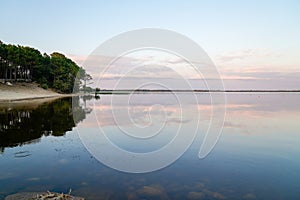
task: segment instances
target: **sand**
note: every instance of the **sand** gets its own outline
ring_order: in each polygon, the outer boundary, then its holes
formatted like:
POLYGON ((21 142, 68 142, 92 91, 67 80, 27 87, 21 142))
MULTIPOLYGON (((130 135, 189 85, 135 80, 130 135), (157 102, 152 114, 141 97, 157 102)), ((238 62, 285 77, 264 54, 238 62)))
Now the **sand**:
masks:
POLYGON ((46 90, 42 88, 38 87, 38 85, 34 83, 12 83, 12 85, 8 85, 1 83, 0 84, 0 102, 7 102, 24 100, 37 99, 58 97, 62 97, 66 95, 64 95, 57 93, 51 90, 46 90))

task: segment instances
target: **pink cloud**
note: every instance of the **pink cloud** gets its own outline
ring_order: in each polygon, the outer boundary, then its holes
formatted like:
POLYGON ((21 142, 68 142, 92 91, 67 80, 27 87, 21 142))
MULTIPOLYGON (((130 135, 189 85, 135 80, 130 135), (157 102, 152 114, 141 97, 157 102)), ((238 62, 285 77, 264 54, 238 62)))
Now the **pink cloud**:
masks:
POLYGON ((267 49, 244 49, 242 50, 234 51, 226 53, 221 54, 216 57, 216 59, 222 62, 231 62, 237 60, 255 59, 260 58, 268 58, 273 57, 271 58, 283 56, 282 55, 282 53, 278 53, 267 49))

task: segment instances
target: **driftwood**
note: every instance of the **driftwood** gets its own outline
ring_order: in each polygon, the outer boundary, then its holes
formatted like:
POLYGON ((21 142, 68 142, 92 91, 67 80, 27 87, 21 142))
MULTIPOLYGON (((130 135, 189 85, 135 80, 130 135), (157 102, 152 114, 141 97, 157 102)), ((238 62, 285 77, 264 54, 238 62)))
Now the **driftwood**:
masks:
POLYGON ((31 192, 27 192, 19 193, 7 196, 5 199, 6 200, 84 200, 84 198, 71 196, 70 194, 62 194, 50 192, 49 191, 45 193, 38 192, 40 193, 31 192))

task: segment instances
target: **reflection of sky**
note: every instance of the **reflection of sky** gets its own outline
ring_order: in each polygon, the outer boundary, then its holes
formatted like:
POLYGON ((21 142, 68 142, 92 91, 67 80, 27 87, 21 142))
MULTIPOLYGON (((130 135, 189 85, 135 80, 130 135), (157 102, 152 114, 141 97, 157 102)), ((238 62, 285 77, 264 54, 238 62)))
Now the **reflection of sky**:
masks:
MULTIPOLYGON (((206 184, 223 190, 223 194, 229 191, 235 191, 239 193, 231 194, 231 199, 241 199, 244 195, 264 199, 295 198, 299 196, 298 192, 300 160, 298 159, 300 142, 299 135, 300 126, 299 121, 300 112, 299 99, 299 94, 288 94, 284 93, 280 94, 267 93, 255 94, 235 94, 231 93, 227 95, 227 109, 223 132, 222 136, 213 151, 204 160, 199 160, 197 156, 205 131, 208 127, 208 123, 211 117, 211 108, 209 94, 198 94, 197 99, 199 103, 196 106, 193 101, 185 101, 185 109, 189 107, 196 108, 200 111, 200 117, 199 130, 196 139, 189 150, 173 165, 162 171, 161 176, 166 176, 164 172, 174 171, 174 180, 188 182, 196 180, 208 180, 206 184)), ((160 141, 152 141, 157 143, 137 145, 138 143, 127 138, 120 137, 120 133, 110 139, 124 149, 136 152, 147 152, 163 146, 173 136, 165 133, 165 137, 160 138, 160 141), (127 148, 133 146, 136 148, 127 148)), ((110 97, 104 95, 100 101, 96 102, 95 111, 101 122, 102 117, 105 122, 103 127, 114 131, 113 117, 107 118, 110 108, 110 97)), ((176 105, 171 103, 167 103, 171 95, 163 94, 164 98, 161 98, 160 104, 171 113, 176 113, 176 105)), ((150 107, 149 100, 149 96, 143 95, 140 100, 136 110, 142 113, 150 107)), ((197 112, 190 112, 189 119, 185 123, 189 126, 195 126, 195 116, 197 112)), ((117 109, 127 109, 126 104, 125 97, 120 97, 120 101, 117 105, 117 109)), ((167 130, 172 131, 176 128, 176 124, 170 124, 167 130)), ((216 110, 221 106, 217 102, 213 106, 216 110)), ((160 101, 153 95, 152 97, 153 101, 160 101)), ((130 126, 130 124, 122 124, 122 126, 130 126)), ((85 126, 85 121, 80 126, 85 126)), ((152 114, 153 117, 160 117, 152 114)), ((216 96, 220 94, 211 94, 216 96)), ((88 126, 94 123, 90 122, 88 126)), ((169 175, 166 178, 170 179, 169 175)))
MULTIPOLYGON (((285 122, 298 120, 297 114, 299 107, 299 103, 298 99, 300 95, 299 93, 281 93, 277 94, 267 93, 250 94, 240 93, 226 93, 227 101, 226 107, 227 109, 227 119, 225 125, 236 124, 236 120, 244 120, 244 123, 252 118, 257 119, 263 117, 270 116, 274 120, 279 118, 285 122), (289 115, 295 116, 291 118, 286 117, 289 115), (279 113, 278 115, 274 115, 274 113, 279 113), (244 116, 239 118, 238 116, 244 116)), ((150 109, 154 115, 159 115, 165 113, 171 117, 170 121, 176 121, 176 115, 180 110, 176 102, 172 100, 172 95, 166 94, 152 94, 147 95, 137 95, 139 99, 133 103, 129 108, 126 100, 128 99, 127 95, 121 95, 113 98, 115 103, 111 105, 111 95, 103 95, 99 101, 89 102, 89 106, 93 107, 94 111, 92 112, 102 112, 96 115, 99 121, 103 126, 110 125, 114 125, 114 121, 112 113, 112 109, 119 110, 133 111, 135 113, 134 117, 139 118, 144 116, 143 120, 147 121, 149 112, 150 109), (164 111, 162 113, 162 106, 164 111)), ((191 107, 196 106, 199 110, 201 115, 201 119, 209 118, 212 107, 210 104, 211 95, 206 93, 198 93, 197 96, 198 105, 195 104, 195 100, 187 98, 184 99, 184 106, 191 107)), ((90 114, 85 121, 79 126, 85 126, 93 124, 94 117, 93 119, 90 114)), ((218 101, 215 101, 214 108, 218 109, 218 101)), ((122 121, 128 122, 128 119, 123 118, 122 121)), ((191 114, 197 114, 197 112, 191 112, 191 114)), ((215 96, 220 94, 210 94, 215 96)), ((193 119, 193 116, 188 117, 193 119)))
POLYGON ((93 111, 82 124, 79 124, 79 130, 86 127, 91 128, 95 131, 100 131, 98 125, 101 129, 112 142, 126 149, 130 149, 134 151, 152 151, 165 145, 177 135, 179 130, 182 132, 191 132, 192 129, 197 126, 198 116, 198 108, 195 102, 196 98, 193 99, 189 97, 195 97, 193 94, 189 95, 181 95, 145 94, 140 95, 129 95, 103 96, 99 101, 95 101, 95 105, 93 107, 93 111), (185 106, 188 101, 189 106, 185 106))
MULTIPOLYGON (((208 128, 210 120, 212 116, 211 112, 213 108, 218 110, 219 106, 217 100, 214 106, 210 105, 210 98, 209 94, 197 94, 197 98, 198 104, 189 98, 185 98, 183 109, 185 113, 181 116, 179 105, 172 101, 172 94, 147 94, 138 96, 139 100, 127 107, 127 95, 121 96, 103 96, 99 101, 95 101, 93 113, 87 117, 85 121, 78 126, 81 128, 88 127, 97 129, 98 126, 97 119, 102 130, 108 133, 110 139, 115 143, 125 148, 134 149, 140 149, 137 151, 145 151, 165 145, 174 136, 174 131, 178 129, 179 125, 189 127, 196 127, 198 122, 198 111, 200 114, 199 129, 198 133, 202 139, 208 128), (139 140, 139 139, 153 135, 151 143, 147 140, 139 140), (114 104, 111 106, 111 98, 114 97, 114 104)), ((224 132, 222 138, 231 138, 233 141, 239 138, 245 139, 244 137, 254 138, 258 137, 262 139, 263 143, 272 135, 272 140, 283 141, 296 137, 297 130, 299 129, 299 102, 298 100, 299 94, 274 94, 227 94, 227 106, 226 118, 224 124, 224 132)), ((244 140, 237 143, 243 148, 243 142, 247 142, 244 146, 255 145, 255 139, 252 144, 251 141, 244 140)), ((257 141, 257 145, 262 142, 257 141)), ((219 94, 211 94, 216 96, 219 94)))
MULTIPOLYGON (((198 153, 203 136, 203 131, 207 128, 211 113, 211 107, 208 94, 197 94, 199 104, 194 106, 193 101, 186 101, 183 110, 188 111, 188 115, 184 115, 187 120, 183 122, 189 128, 194 125, 196 110, 192 111, 188 108, 198 108, 200 112, 199 133, 193 144, 181 158, 167 168, 147 174, 134 174, 121 173, 106 167, 91 157, 80 141, 75 130, 69 132, 63 137, 42 137, 39 143, 25 145, 20 147, 8 148, 0 157, 0 195, 22 191, 51 191, 68 192, 71 186, 74 194, 91 199, 99 199, 100 195, 108 194, 115 199, 126 199, 128 193, 141 194, 142 189, 152 187, 159 188, 171 199, 185 199, 194 192, 203 192, 209 195, 221 195, 229 199, 242 199, 248 197, 256 197, 256 199, 299 199, 300 161, 299 116, 299 94, 227 94, 227 112, 223 134, 213 151, 203 160, 198 159, 198 153), (30 156, 23 158, 14 158, 15 152, 28 151, 30 156)), ((140 143, 125 136, 120 138, 121 134, 114 124, 113 118, 110 114, 110 96, 102 96, 99 101, 87 101, 87 106, 91 106, 95 103, 93 113, 89 114, 86 119, 78 125, 78 129, 89 137, 99 130, 95 119, 96 115, 99 121, 104 121, 102 128, 110 133, 110 139, 121 147, 131 151, 140 152, 151 151, 164 145, 175 135, 171 132, 176 129, 179 123, 170 122, 166 125, 164 134, 157 140, 151 140, 152 144, 140 143)), ((177 118, 178 107, 168 94, 164 94, 159 97, 155 95, 151 96, 154 101, 162 106, 154 106, 151 115, 155 123, 165 116, 162 111, 163 107, 171 118, 177 118)), ((140 118, 151 107, 148 95, 144 95, 133 108, 140 118)), ((115 96, 116 109, 127 110, 125 96, 115 96)), ((123 128, 137 128, 129 124, 122 124, 123 128)), ((217 110, 219 106, 218 102, 214 106, 217 110)), ((150 196, 139 196, 141 198, 150 196)))

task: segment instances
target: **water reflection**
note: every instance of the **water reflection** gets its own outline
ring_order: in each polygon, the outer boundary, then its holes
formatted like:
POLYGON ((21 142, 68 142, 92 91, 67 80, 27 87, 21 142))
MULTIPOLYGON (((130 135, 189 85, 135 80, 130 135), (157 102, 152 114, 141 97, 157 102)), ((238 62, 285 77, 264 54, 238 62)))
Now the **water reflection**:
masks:
MULTIPOLYGON (((32 120, 26 131, 32 129, 40 131, 37 136, 8 143, 1 131, 1 146, 5 148, 10 144, 15 147, 5 149, 0 156, 0 199, 6 195, 19 192, 40 191, 48 190, 67 193, 72 187, 72 194, 90 199, 231 199, 299 199, 300 171, 300 139, 299 135, 300 125, 300 94, 228 94, 227 99, 227 115, 223 133, 220 140, 211 154, 202 161, 197 156, 204 132, 207 128, 211 116, 211 107, 218 109, 218 102, 211 106, 209 94, 198 94, 198 104, 186 103, 184 109, 189 113, 183 118, 179 118, 178 106, 172 103, 168 94, 133 96, 138 99, 129 107, 124 95, 115 96, 115 104, 111 108, 111 96, 103 96, 97 101, 91 97, 78 100, 76 110, 79 114, 74 123, 69 111, 71 103, 67 98, 57 101, 32 107, 22 105, 17 108, 1 107, 1 120, 5 121, 6 126, 18 127, 18 121, 16 117, 10 118, 12 112, 16 116, 23 116, 20 121, 32 120), (99 130, 99 125, 106 130, 110 139, 122 148, 135 152, 148 152, 164 145, 174 136, 172 130, 180 124, 184 126, 194 126, 197 108, 200 113, 199 136, 184 155, 173 164, 161 170, 144 174, 134 174, 122 173, 107 167, 99 162, 85 149, 75 130, 64 132, 76 125, 89 138, 93 137, 93 132, 99 130), (121 135, 112 114, 112 108, 120 113, 119 117, 122 127, 128 130, 136 124, 143 126, 162 119, 166 120, 166 127, 171 131, 164 133, 160 139, 148 143, 141 141, 128 141, 126 135, 121 135), (48 115, 39 117, 32 111, 41 109, 41 113, 48 115), (128 120, 127 116, 121 114, 128 110, 134 121, 128 120), (54 117, 67 118, 65 124, 54 117), (60 131, 54 128, 55 124, 61 124, 60 131), (38 126, 35 122, 45 124, 42 128, 38 126), (27 145, 19 146, 14 145, 27 144, 27 142, 34 142, 27 145), (64 135, 64 137, 56 137, 54 135, 64 135)), ((146 136, 137 131, 135 136, 146 136)), ((22 133, 15 127, 16 132, 22 133)))
MULTIPOLYGON (((86 118, 86 114, 91 113, 91 108, 80 106, 79 101, 79 97, 74 97, 73 100, 74 111, 77 117, 74 122, 72 111, 72 98, 68 98, 58 99, 51 102, 43 103, 39 105, 29 104, 28 106, 24 105, 9 105, 2 105, 0 108, 0 151, 3 152, 6 147, 12 147, 39 142, 42 136, 63 136, 66 132, 71 130, 78 123, 86 118)), ((28 154, 22 153, 18 153, 16 157, 25 156, 28 154)))

